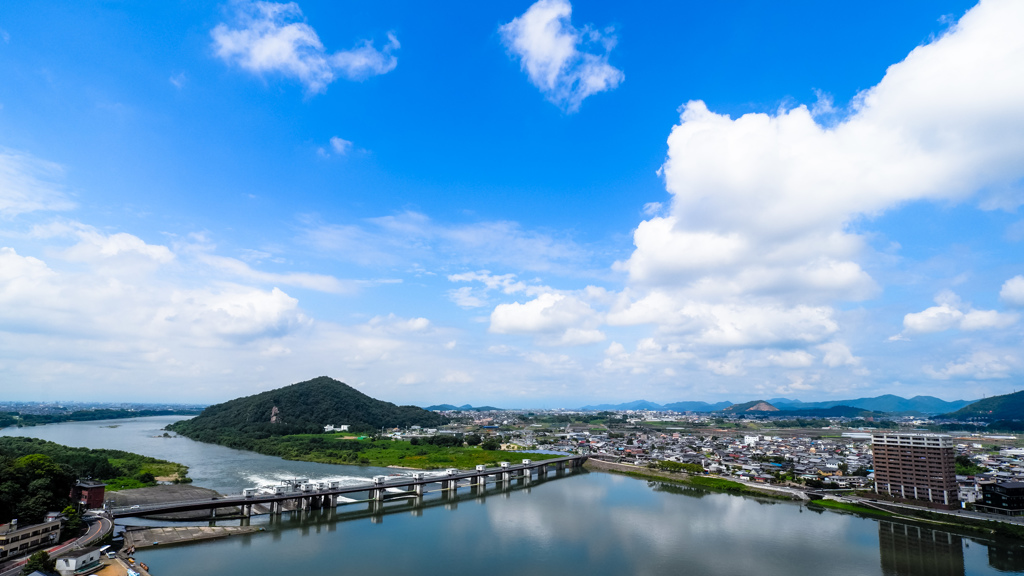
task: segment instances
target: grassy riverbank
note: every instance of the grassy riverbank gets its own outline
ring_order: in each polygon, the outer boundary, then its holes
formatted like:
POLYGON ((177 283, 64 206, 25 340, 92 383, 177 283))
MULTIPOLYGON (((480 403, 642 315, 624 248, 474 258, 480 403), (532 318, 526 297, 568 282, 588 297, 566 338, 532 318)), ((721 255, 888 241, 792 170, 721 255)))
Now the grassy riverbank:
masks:
POLYGON ((247 442, 247 449, 260 453, 287 459, 334 464, 363 465, 417 469, 472 468, 478 465, 495 465, 501 461, 519 462, 523 459, 544 460, 558 457, 558 455, 486 450, 477 447, 459 446, 441 446, 423 443, 414 445, 406 441, 386 439, 356 439, 346 435, 300 434, 267 438, 247 442))
POLYGON ((808 507, 818 507, 868 515, 890 517, 895 516, 895 514, 881 510, 858 505, 850 503, 833 500, 816 500, 808 503, 808 507))
POLYGON ((667 472, 650 469, 638 468, 634 470, 632 467, 590 459, 584 464, 585 468, 625 475, 648 480, 668 482, 716 492, 786 500, 791 500, 794 498, 786 493, 764 490, 759 490, 737 482, 715 477, 691 475, 683 473, 667 472))

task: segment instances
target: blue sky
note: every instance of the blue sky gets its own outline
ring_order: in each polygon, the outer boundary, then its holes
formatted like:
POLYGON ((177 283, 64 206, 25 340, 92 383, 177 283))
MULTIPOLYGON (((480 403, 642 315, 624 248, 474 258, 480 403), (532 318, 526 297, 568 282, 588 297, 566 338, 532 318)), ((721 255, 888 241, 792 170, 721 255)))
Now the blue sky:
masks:
POLYGON ((441 402, 550 407, 633 400, 743 400, 784 396, 812 400, 895 393, 969 399, 1016 390, 1024 372, 1024 265, 1022 261, 1024 178, 1024 44, 1017 33, 1024 15, 1017 1, 864 2, 854 7, 816 2, 643 4, 546 1, 432 4, 419 2, 9 3, 0 9, 0 381, 6 398, 215 402, 326 374, 388 401, 426 404, 441 402))

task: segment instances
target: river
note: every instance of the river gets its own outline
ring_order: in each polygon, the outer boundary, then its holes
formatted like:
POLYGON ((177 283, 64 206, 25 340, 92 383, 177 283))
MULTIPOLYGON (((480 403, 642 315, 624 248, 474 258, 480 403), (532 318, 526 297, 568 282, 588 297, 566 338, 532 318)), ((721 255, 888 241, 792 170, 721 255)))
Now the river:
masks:
MULTIPOLYGON (((451 502, 427 497, 421 505, 390 501, 379 514, 359 504, 324 512, 252 518, 266 533, 176 547, 142 549, 135 555, 159 575, 389 574, 541 574, 648 575, 681 574, 724 576, 742 575, 844 575, 929 576, 1024 573, 1024 542, 989 537, 922 524, 889 521, 827 511, 818 513, 798 504, 710 493, 615 475, 580 471, 509 489, 491 488, 481 496, 467 492, 451 502)), ((38 437, 67 445, 126 450, 186 464, 196 485, 236 494, 244 487, 297 476, 351 481, 394 470, 295 462, 162 435, 162 427, 178 417, 156 417, 127 420, 69 423, 30 428, 0 430, 0 434, 38 437)))

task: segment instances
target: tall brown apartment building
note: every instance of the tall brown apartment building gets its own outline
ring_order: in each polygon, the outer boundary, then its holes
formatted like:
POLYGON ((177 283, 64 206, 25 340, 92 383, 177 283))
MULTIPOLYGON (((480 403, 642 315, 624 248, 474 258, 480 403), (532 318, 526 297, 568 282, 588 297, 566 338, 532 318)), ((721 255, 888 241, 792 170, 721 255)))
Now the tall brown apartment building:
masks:
POLYGON ((955 475, 955 459, 954 444, 951 436, 938 434, 912 434, 878 433, 872 435, 875 482, 875 492, 903 499, 920 500, 948 507, 956 505, 959 500, 955 475))

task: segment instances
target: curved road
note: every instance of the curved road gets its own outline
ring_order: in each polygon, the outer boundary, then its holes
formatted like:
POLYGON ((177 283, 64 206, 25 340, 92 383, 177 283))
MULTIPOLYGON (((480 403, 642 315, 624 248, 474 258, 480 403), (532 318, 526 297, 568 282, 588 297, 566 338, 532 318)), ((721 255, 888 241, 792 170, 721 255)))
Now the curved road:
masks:
MULTIPOLYGON (((56 558, 72 550, 85 547, 113 531, 113 521, 101 515, 90 515, 82 518, 88 524, 88 531, 82 536, 76 539, 57 546, 46 549, 52 558, 56 558)), ((6 566, 0 576, 17 576, 20 572, 22 566, 28 561, 28 556, 6 566)))

